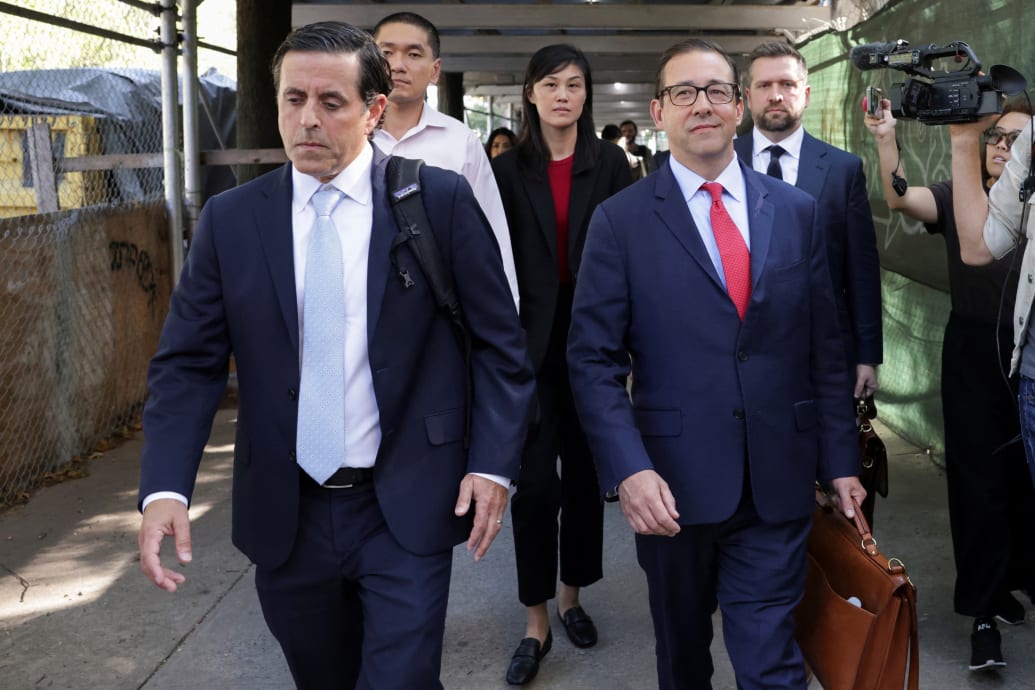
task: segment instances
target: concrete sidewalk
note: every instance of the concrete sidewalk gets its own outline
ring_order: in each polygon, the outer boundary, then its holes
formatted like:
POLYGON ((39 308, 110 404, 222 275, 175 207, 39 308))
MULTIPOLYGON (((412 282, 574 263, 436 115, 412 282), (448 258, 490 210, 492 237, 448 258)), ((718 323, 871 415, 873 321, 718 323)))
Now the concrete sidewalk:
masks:
MULTIPOLYGON (((150 690, 228 688, 290 688, 291 680, 277 646, 267 631, 254 592, 252 565, 229 544, 229 497, 235 410, 223 410, 217 417, 191 513, 195 561, 185 569, 189 580, 175 596, 157 590, 138 571, 136 540, 139 517, 135 508, 140 439, 132 440, 90 463, 90 476, 39 491, 27 505, 0 516, 0 688, 146 688, 150 690)), ((970 620, 952 614, 953 564, 949 539, 943 473, 922 454, 885 431, 891 457, 891 496, 877 504, 877 536, 882 553, 902 558, 919 590, 922 688, 1035 688, 1035 614, 1029 613, 1027 626, 1001 626, 1008 667, 999 672, 968 672, 970 620)), ((605 579, 583 593, 583 603, 598 623, 602 642, 590 651, 571 646, 555 619, 555 644, 531 687, 591 690, 655 688, 653 640, 643 575, 636 563, 632 535, 616 505, 606 509, 605 579)), ((512 535, 508 526, 483 562, 475 564, 461 546, 457 549, 446 634, 442 682, 447 689, 478 690, 508 687, 503 679, 509 657, 524 631, 524 613, 516 598, 512 535)), ((715 690, 735 688, 717 624, 715 690)))

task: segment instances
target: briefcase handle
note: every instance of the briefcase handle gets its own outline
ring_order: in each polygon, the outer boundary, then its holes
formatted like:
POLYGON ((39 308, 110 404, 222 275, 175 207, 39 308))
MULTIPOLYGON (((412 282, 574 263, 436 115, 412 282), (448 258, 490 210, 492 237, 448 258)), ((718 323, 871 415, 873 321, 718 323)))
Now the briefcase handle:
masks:
MULTIPOLYGON (((872 557, 879 555, 877 543, 865 518, 860 507, 853 497, 852 502, 854 509, 853 521, 861 539, 861 546, 866 553, 872 557)), ((824 511, 830 512, 839 510, 833 499, 817 485, 816 492, 816 503, 821 506, 824 511)), ((889 571, 893 567, 889 564, 889 571)))

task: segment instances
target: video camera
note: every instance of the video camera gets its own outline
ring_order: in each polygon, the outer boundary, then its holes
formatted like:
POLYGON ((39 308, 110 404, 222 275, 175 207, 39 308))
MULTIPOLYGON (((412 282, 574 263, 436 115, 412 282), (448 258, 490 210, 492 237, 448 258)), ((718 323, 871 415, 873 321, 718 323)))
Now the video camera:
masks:
POLYGON ((1025 77, 1012 68, 1004 65, 992 65, 989 75, 979 75, 981 63, 967 43, 957 41, 941 47, 932 44, 924 47, 910 48, 907 41, 900 40, 893 42, 864 44, 854 47, 850 53, 850 60, 862 71, 887 68, 902 71, 909 75, 902 84, 892 84, 889 95, 892 113, 896 118, 915 119, 926 125, 973 122, 985 115, 1002 113, 1002 96, 1018 94, 1028 86, 1025 77), (962 65, 958 70, 933 70, 932 64, 938 58, 949 58, 962 65))

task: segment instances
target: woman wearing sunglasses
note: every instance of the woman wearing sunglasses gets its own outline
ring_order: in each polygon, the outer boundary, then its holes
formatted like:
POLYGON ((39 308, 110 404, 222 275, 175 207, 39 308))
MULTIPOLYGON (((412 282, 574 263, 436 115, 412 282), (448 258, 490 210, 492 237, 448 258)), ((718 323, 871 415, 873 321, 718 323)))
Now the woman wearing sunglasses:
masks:
MULTIPOLYGON (((881 100, 881 113, 865 116, 865 124, 877 141, 883 190, 888 207, 922 223, 928 233, 941 234, 946 242, 951 309, 943 340, 941 390, 946 449, 945 458, 950 527, 957 573, 953 605, 957 613, 973 618, 970 667, 971 671, 1005 666, 996 621, 1013 625, 1025 622, 1025 608, 1010 591, 1030 587, 1035 581, 1031 524, 1035 524, 1035 498, 1027 470, 1023 444, 1015 441, 1019 433, 1016 378, 1006 381, 1013 341, 1012 319, 1019 265, 1012 253, 986 266, 968 266, 962 262, 953 204, 953 188, 951 179, 926 186, 907 185, 900 155, 889 100, 881 100)), ((1011 156, 1011 146, 1031 116, 1030 105, 1016 99, 983 135, 981 163, 985 193, 995 183, 1011 156)), ((918 225, 904 224, 905 232, 919 232, 918 225)))

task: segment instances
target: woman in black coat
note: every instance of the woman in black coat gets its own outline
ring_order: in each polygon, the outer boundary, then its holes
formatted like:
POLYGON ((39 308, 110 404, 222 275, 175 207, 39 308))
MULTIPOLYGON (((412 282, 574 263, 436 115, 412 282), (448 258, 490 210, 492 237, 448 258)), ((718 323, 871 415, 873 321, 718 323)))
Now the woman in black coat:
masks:
POLYGON ((527 629, 508 667, 507 679, 512 685, 530 682, 552 643, 547 604, 555 595, 559 559, 561 584, 557 612, 572 643, 589 648, 598 641, 595 625, 579 604, 579 590, 602 578, 603 506, 589 449, 574 409, 565 355, 573 292, 589 221, 595 206, 633 181, 623 150, 596 137, 592 117, 592 83, 589 64, 581 51, 569 45, 550 45, 538 51, 530 60, 523 88, 524 119, 516 148, 492 160, 510 231, 520 293, 520 314, 537 380, 539 412, 529 429, 512 506, 519 598, 527 608, 527 629))

